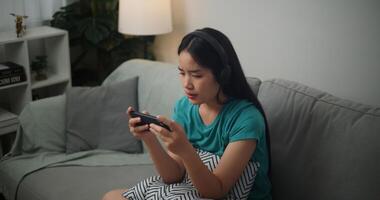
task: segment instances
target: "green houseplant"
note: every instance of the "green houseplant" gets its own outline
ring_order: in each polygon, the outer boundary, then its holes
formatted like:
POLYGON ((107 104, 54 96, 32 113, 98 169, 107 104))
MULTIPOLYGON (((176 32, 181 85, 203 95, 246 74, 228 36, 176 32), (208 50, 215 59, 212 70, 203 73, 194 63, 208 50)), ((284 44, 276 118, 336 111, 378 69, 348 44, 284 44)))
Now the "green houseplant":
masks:
POLYGON ((31 66, 32 72, 33 70, 36 74, 34 78, 37 81, 43 80, 47 79, 47 74, 46 76, 45 71, 47 68, 47 56, 36 56, 35 60, 33 62, 32 60, 31 66))
MULTIPOLYGON (((144 43, 153 44, 154 36, 142 37, 144 36, 129 37, 127 38, 118 32, 117 28, 118 18, 118 0, 79 0, 62 8, 54 14, 51 23, 53 27, 64 29, 69 32, 70 44, 73 85, 97 85, 101 83, 107 75, 123 62, 132 58, 144 58, 144 43)), ((154 59, 152 52, 148 48, 148 54, 146 58, 150 59, 154 59)))

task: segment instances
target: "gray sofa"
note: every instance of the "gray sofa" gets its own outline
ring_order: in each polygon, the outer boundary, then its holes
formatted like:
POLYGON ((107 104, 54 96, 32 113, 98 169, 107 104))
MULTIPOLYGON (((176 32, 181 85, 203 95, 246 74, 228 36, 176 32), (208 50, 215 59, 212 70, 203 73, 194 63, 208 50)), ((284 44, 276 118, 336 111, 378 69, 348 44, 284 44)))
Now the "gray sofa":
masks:
MULTIPOLYGON (((271 143, 271 178, 273 186, 273 199, 363 199, 370 200, 380 198, 380 108, 364 105, 341 99, 320 91, 295 82, 278 79, 261 81, 256 78, 247 77, 248 81, 262 103, 269 122, 271 143)), ((114 151, 96 150, 67 154, 63 151, 65 140, 65 95, 33 102, 26 106, 20 117, 21 126, 19 129, 15 143, 10 153, 0 164, 0 191, 7 199, 48 200, 68 199, 73 200, 89 200, 100 199, 106 191, 117 188, 128 188, 145 178, 155 174, 154 168, 147 154, 128 154, 114 151), (28 149, 34 149, 31 153, 28 149)), ((175 101, 183 95, 176 66, 171 64, 141 60, 132 60, 122 64, 102 84, 107 85, 129 78, 138 76, 138 105, 140 110, 146 110, 152 113, 170 116, 175 101)))

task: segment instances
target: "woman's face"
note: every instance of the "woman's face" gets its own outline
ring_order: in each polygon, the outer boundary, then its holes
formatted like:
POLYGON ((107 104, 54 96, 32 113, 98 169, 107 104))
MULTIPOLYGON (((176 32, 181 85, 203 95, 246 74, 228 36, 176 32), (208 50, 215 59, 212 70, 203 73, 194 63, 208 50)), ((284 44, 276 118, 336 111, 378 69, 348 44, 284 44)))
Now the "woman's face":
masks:
POLYGON ((200 104, 204 103, 208 104, 217 102, 216 96, 218 92, 219 86, 214 77, 210 69, 202 67, 198 65, 189 53, 185 50, 180 53, 179 58, 179 64, 178 71, 179 69, 180 79, 185 93, 190 101, 194 104, 200 104))

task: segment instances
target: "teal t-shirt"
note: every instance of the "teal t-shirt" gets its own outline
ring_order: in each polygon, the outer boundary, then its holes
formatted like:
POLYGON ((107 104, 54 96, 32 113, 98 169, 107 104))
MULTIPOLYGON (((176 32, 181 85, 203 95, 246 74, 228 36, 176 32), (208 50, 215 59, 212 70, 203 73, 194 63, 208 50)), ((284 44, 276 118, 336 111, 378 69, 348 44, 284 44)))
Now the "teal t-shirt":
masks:
POLYGON ((266 200, 271 199, 270 191, 271 185, 267 175, 268 169, 268 156, 266 139, 265 134, 265 124, 263 116, 252 103, 246 100, 232 99, 225 103, 217 116, 211 124, 207 125, 204 124, 199 114, 199 105, 195 105, 190 102, 186 96, 176 102, 172 118, 183 127, 189 140, 195 148, 197 148, 222 156, 225 149, 229 143, 241 140, 248 140, 253 139, 257 141, 256 149, 251 158, 252 161, 259 163, 259 169, 257 173, 252 192, 250 194, 249 199, 262 200, 266 200))

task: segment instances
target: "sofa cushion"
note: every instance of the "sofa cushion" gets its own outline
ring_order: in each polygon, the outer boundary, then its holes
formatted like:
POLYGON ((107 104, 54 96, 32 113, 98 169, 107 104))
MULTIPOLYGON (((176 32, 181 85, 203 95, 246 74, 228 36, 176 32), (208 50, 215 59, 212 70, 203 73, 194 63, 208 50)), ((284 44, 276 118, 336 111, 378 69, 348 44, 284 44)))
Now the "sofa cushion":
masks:
POLYGON ((380 194, 378 187, 380 183, 380 175, 378 171, 380 167, 380 150, 378 146, 380 142, 380 108, 373 107, 338 98, 315 89, 293 82, 275 79, 262 82, 258 96, 266 113, 269 124, 271 141, 272 173, 273 195, 274 199, 377 199, 380 194))
POLYGON ((138 153, 142 152, 142 147, 141 142, 134 137, 129 131, 128 122, 128 118, 125 112, 128 106, 137 107, 137 77, 136 77, 117 83, 106 86, 92 87, 73 87, 67 92, 66 119, 66 128, 67 132, 66 153, 72 153, 80 151, 95 149, 106 149, 123 151, 129 153, 138 153))
POLYGON ((125 165, 123 166, 98 166, 94 167, 84 166, 66 166, 47 168, 42 169, 28 175, 20 184, 18 190, 17 199, 38 200, 46 199, 47 200, 100 200, 106 192, 115 189, 127 189, 135 185, 146 178, 151 176, 156 175, 153 165, 125 165))
POLYGON ((121 65, 106 78, 102 85, 107 85, 124 80, 127 78, 137 76, 139 77, 138 92, 138 106, 140 111, 147 111, 153 115, 162 115, 167 117, 171 117, 175 103, 180 97, 184 95, 178 72, 177 65, 167 63, 137 59, 126 61, 121 65))
POLYGON ((247 81, 255 95, 257 96, 261 82, 261 80, 257 78, 253 77, 247 77, 247 81))
POLYGON ((19 133, 17 136, 15 145, 12 149, 12 155, 17 155, 23 153, 52 152, 65 152, 66 147, 65 146, 65 103, 66 99, 65 95, 58 96, 47 98, 32 102, 26 105, 19 117, 20 125, 19 133))

